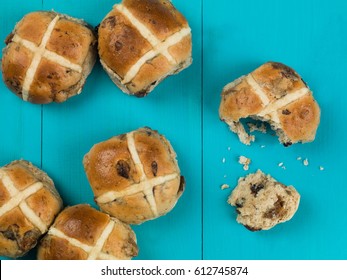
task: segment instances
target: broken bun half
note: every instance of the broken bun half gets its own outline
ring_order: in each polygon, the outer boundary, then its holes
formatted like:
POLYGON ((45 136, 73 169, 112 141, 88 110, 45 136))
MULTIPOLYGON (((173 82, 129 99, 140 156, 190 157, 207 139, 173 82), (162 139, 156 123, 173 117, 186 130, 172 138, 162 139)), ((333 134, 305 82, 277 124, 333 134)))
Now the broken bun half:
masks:
POLYGON ((291 68, 281 63, 273 62, 269 62, 264 64, 249 74, 241 77, 225 86, 222 92, 222 96, 219 111, 220 118, 229 125, 230 129, 238 135, 241 142, 248 145, 254 140, 254 136, 248 134, 245 129, 240 120, 244 118, 250 118, 261 121, 268 122, 279 137, 279 141, 285 146, 300 142, 309 142, 314 140, 320 120, 320 108, 315 100, 311 91, 307 85, 297 73, 291 68))

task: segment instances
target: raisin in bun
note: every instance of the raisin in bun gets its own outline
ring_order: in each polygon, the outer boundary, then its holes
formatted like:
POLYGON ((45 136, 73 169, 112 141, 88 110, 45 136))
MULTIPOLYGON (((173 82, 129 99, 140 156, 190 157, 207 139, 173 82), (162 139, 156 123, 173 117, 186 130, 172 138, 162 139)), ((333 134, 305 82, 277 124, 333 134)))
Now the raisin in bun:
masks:
POLYGON ((298 209, 300 200, 300 195, 293 186, 287 186, 277 181, 269 175, 264 174, 260 169, 255 173, 249 174, 245 177, 240 178, 237 185, 230 195, 228 199, 229 204, 236 207, 237 215, 237 221, 242 224, 248 229, 252 231, 266 230, 270 229, 280 223, 286 222, 292 218, 298 209))
POLYGON ((3 75, 3 80, 11 91, 24 100, 32 103, 43 104, 53 102, 63 102, 75 95, 80 93, 88 75, 91 71, 96 59, 96 38, 92 31, 84 21, 51 11, 40 11, 27 14, 16 26, 6 40, 6 46, 3 51, 2 67, 3 75))
POLYGON ((314 140, 320 120, 320 108, 315 100, 311 91, 299 75, 292 68, 280 63, 270 62, 264 64, 249 74, 238 79, 224 87, 219 112, 220 118, 228 124, 233 132, 237 133, 242 143, 249 144, 254 140, 254 136, 248 135, 240 121, 240 119, 249 117, 258 120, 268 122, 275 131, 279 137, 279 141, 286 146, 299 142, 309 142, 314 140))
POLYGON ((72 207, 68 207, 60 213, 46 235, 40 243, 38 251, 38 259, 43 260, 83 260, 87 259, 92 260, 111 260, 130 259, 138 254, 138 250, 135 234, 129 226, 106 214, 96 210, 88 205, 84 204, 80 204, 72 207))
POLYGON ((190 65, 192 61, 191 54, 192 45, 191 38, 191 30, 185 18, 173 5, 169 0, 125 0, 120 4, 114 5, 113 9, 103 20, 98 29, 98 46, 100 59, 101 63, 108 74, 113 81, 123 92, 140 97, 146 96, 161 81, 169 75, 175 74, 179 72, 190 65))
POLYGON ((39 238, 47 232, 48 228, 53 222, 54 218, 58 214, 62 207, 62 201, 52 181, 46 173, 34 166, 29 161, 19 160, 0 168, 0 255, 15 258, 19 257, 25 254, 36 245, 39 238))
POLYGON ((176 155, 171 145, 165 138, 156 131, 146 128, 141 128, 129 133, 114 137, 106 141, 96 144, 92 148, 84 158, 84 167, 89 181, 94 193, 96 202, 103 211, 127 223, 138 224, 148 220, 154 219, 167 213, 173 208, 184 190, 184 178, 180 175, 180 171, 176 159, 176 155))

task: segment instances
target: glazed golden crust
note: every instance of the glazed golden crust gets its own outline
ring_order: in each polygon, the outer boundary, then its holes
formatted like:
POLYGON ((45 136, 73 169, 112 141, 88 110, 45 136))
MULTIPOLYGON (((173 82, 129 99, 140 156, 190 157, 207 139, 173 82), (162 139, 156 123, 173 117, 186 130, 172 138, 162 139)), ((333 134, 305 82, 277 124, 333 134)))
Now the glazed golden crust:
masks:
POLYGON ((83 162, 88 178, 89 182, 93 188, 94 195, 97 197, 106 192, 114 190, 121 191, 133 184, 140 182, 140 176, 135 167, 128 149, 126 135, 121 135, 123 136, 114 137, 106 141, 94 145, 90 152, 85 156, 83 162))
POLYGON ((156 85, 158 80, 161 81, 162 73, 166 73, 171 71, 172 67, 166 58, 162 55, 158 55, 151 60, 146 62, 140 69, 136 76, 135 76, 131 82, 126 85, 132 91, 137 93, 135 94, 139 97, 145 96, 148 93, 147 88, 152 85, 156 85))
POLYGON ((224 90, 222 95, 222 99, 219 111, 222 119, 232 119, 233 121, 237 121, 242 118, 245 118, 251 115, 255 115, 262 110, 262 104, 261 100, 248 84, 245 80, 241 80, 240 83, 236 84, 236 85, 224 90))
POLYGON ((128 19, 117 10, 113 9, 105 18, 100 25, 98 31, 98 48, 100 57, 106 62, 108 67, 113 71, 122 79, 123 79, 130 68, 133 65, 146 53, 151 49, 151 45, 148 42, 139 32, 128 19))
POLYGON ((57 218, 53 226, 57 229, 61 231, 69 237, 77 239, 83 243, 91 246, 95 244, 97 239, 101 234, 102 231, 107 224, 109 220, 108 216, 102 213, 97 211, 90 207, 86 205, 79 205, 72 207, 66 208, 57 218))
POLYGON ((281 63, 275 62, 270 62, 264 64, 251 73, 254 79, 261 88, 267 95, 270 100, 278 99, 283 96, 294 92, 302 88, 306 87, 306 85, 298 74, 291 68, 281 63))
POLYGON ((7 190, 5 186, 2 182, 2 180, 0 180, 0 207, 4 205, 11 197, 11 196, 7 190))
POLYGON ((139 130, 134 136, 135 143, 139 158, 143 166, 144 172, 147 178, 150 179, 155 177, 168 175, 172 173, 179 173, 179 169, 177 163, 175 159, 176 155, 171 148, 169 143, 167 143, 163 136, 157 134, 151 138, 152 134, 148 135, 149 131, 151 134, 152 132, 148 130, 139 130))
POLYGON ((173 208, 184 189, 184 179, 180 177, 180 171, 176 159, 176 155, 169 142, 159 133, 148 128, 142 128, 124 135, 114 137, 104 142, 99 143, 93 146, 84 159, 84 163, 85 171, 94 193, 96 201, 102 210, 126 223, 138 224, 165 214, 173 208))
POLYGON ((54 219, 57 214, 60 210, 62 206, 60 200, 56 198, 56 195, 52 195, 51 191, 45 188, 41 188, 35 195, 30 196, 26 201, 28 205, 35 213, 45 224, 50 225, 54 219))
POLYGON ((178 65, 185 63, 187 60, 187 56, 188 58, 191 56, 192 50, 192 37, 190 33, 189 35, 185 36, 181 41, 174 45, 168 48, 169 53, 176 59, 178 66, 176 70, 180 70, 180 66, 178 65))
POLYGON ((39 247, 38 254, 38 259, 58 259, 62 260, 67 259, 129 259, 137 255, 138 251, 135 234, 130 227, 115 219, 110 218, 108 215, 98 211, 87 205, 82 204, 66 208, 60 213, 47 235, 43 239, 39 247))
POLYGON ((40 243, 38 251, 38 260, 83 260, 88 258, 88 254, 80 248, 76 246, 71 245, 67 240, 57 237, 48 235, 44 237, 40 243))
POLYGON ((27 165, 25 162, 20 161, 16 161, 2 168, 5 170, 7 175, 9 176, 11 180, 18 190, 24 190, 24 189, 38 181, 35 177, 33 173, 28 170, 27 165))
POLYGON ((235 124, 239 125, 239 119, 250 117, 265 121, 269 121, 272 126, 280 136, 280 140, 283 144, 287 145, 299 142, 306 142, 313 141, 320 121, 320 109, 311 92, 300 76, 292 69, 284 64, 273 62, 268 62, 258 68, 251 73, 226 86, 223 90, 219 113, 222 120, 228 123, 233 131, 238 133, 241 140, 240 132, 235 128, 235 124))
POLYGON ((49 24, 55 17, 54 13, 46 12, 33 12, 28 14, 20 21, 16 27, 16 33, 22 38, 28 40, 32 42, 37 46, 39 46, 42 40, 42 38, 49 24))
MULTIPOLYGON (((82 74, 59 65, 44 58, 40 62, 35 75, 34 80, 31 86, 31 90, 30 95, 28 99, 29 102, 44 104, 49 103, 53 100, 58 102, 57 97, 60 93, 66 89, 77 88, 82 74)), ((65 94, 65 100, 59 100, 62 102, 66 100, 69 96, 65 94)))
POLYGON ((88 52, 90 51, 89 47, 94 39, 94 35, 92 31, 84 25, 78 24, 70 19, 65 18, 61 18, 56 24, 49 40, 46 47, 47 49, 56 53, 66 58, 73 63, 77 64, 82 65, 87 56, 88 52))
POLYGON ((22 160, 15 161, 0 169, 0 255, 3 255, 15 258, 23 255, 36 245, 37 241, 47 230, 62 207, 62 201, 51 179, 42 171, 27 161, 22 160))
POLYGON ((162 80, 169 75, 177 73, 190 65, 191 61, 191 38, 190 29, 186 20, 173 6, 169 0, 124 0, 121 4, 115 5, 112 11, 102 21, 98 30, 99 55, 103 66, 111 78, 124 92, 141 97, 146 95, 162 80))
POLYGON ((110 234, 103 247, 104 252, 109 252, 109 254, 116 256, 120 259, 128 259, 138 255, 138 248, 136 242, 136 238, 135 233, 131 230, 130 226, 127 225, 115 219, 111 219, 115 222, 114 230, 110 234))
POLYGON ((21 210, 17 207, 16 207, 0 217, 0 255, 15 258, 19 257, 23 255, 31 249, 36 246, 38 240, 42 234, 28 219, 26 219, 21 210))
POLYGON ((34 12, 25 16, 16 26, 11 34, 6 41, 7 46, 4 50, 4 56, 2 61, 3 77, 6 84, 16 95, 29 102, 41 104, 49 103, 53 101, 58 102, 62 102, 70 97, 79 93, 94 64, 96 56, 96 39, 91 29, 82 21, 60 14, 53 12, 34 12))
POLYGON ((28 49, 17 43, 13 42, 4 49, 2 61, 2 69, 3 79, 8 88, 13 92, 19 97, 22 98, 22 89, 25 76, 27 71, 30 66, 33 57, 33 53, 28 49))
POLYGON ((320 116, 320 111, 319 107, 317 103, 314 99, 312 95, 307 95, 296 101, 292 103, 287 106, 280 109, 278 113, 280 117, 280 121, 284 130, 290 139, 294 142, 302 141, 304 138, 306 142, 315 140, 315 133, 317 128, 319 124, 320 116))
POLYGON ((135 17, 140 19, 147 28, 157 37, 162 41, 176 32, 177 32, 183 27, 188 27, 188 23, 181 13, 177 11, 171 2, 166 0, 124 0, 123 4, 135 17))
POLYGON ((185 184, 184 178, 182 177, 178 177, 168 182, 163 185, 158 185, 153 188, 153 191, 157 207, 159 213, 164 213, 168 212, 172 209, 176 202, 177 198, 181 195, 184 190, 185 184))

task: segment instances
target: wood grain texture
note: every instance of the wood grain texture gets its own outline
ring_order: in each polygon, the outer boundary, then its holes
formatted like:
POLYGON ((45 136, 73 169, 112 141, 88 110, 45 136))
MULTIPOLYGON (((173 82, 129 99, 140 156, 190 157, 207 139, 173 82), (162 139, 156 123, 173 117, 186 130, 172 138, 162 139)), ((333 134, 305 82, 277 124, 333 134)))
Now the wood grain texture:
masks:
MULTIPOLYGON (((174 210, 166 216, 133 228, 137 235, 140 250, 138 259, 264 259, 347 259, 347 239, 345 234, 347 227, 345 198, 347 194, 344 160, 347 137, 345 119, 346 96, 344 92, 344 74, 347 67, 347 38, 346 2, 341 0, 327 1, 293 0, 290 4, 278 1, 226 1, 196 0, 190 1, 172 0, 176 7, 188 18, 193 34, 193 65, 178 75, 167 78, 148 97, 141 99, 126 96, 115 86, 97 63, 81 94, 62 104, 38 106, 23 102, 0 83, 0 118, 3 129, 0 145, 0 161, 2 165, 18 158, 25 158, 40 166, 52 177, 66 204, 89 203, 94 206, 93 195, 83 170, 82 159, 93 144, 146 125, 158 130, 169 139, 177 152, 180 168, 187 181, 186 190, 174 210), (282 147, 274 136, 257 133, 257 141, 250 147, 245 147, 218 117, 220 94, 224 85, 249 72, 269 60, 282 62, 294 68, 308 84, 322 109, 322 116, 316 139, 313 143, 294 145, 288 148, 282 147), (247 174, 236 161, 240 154, 251 158, 250 172, 260 168, 278 180, 295 186, 302 198, 298 211, 292 220, 269 231, 251 233, 235 222, 236 212, 225 202, 238 178, 247 174), (308 158, 310 164, 306 166, 296 157, 308 158), (219 187, 226 182, 232 188, 222 191, 219 187), (285 170, 277 165, 284 162, 285 170)), ((82 18, 95 27, 110 10, 115 1, 50 0, 34 1, 5 0, 1 2, 0 34, 2 42, 14 25, 24 14, 37 9, 53 10, 82 18)), ((33 251, 26 259, 36 258, 33 251)))
MULTIPOLYGON (((88 203, 97 208, 94 202, 92 192, 83 169, 82 161, 83 157, 95 143, 105 140, 115 135, 128 132, 143 126, 148 126, 157 130, 168 138, 178 155, 178 160, 182 174, 186 179, 187 183, 185 192, 173 211, 159 219, 134 227, 140 249, 138 259, 201 259, 201 117, 201 39, 200 26, 201 20, 200 1, 183 2, 175 1, 175 5, 187 18, 193 30, 194 62, 192 66, 178 75, 167 78, 150 96, 143 99, 128 96, 121 92, 111 81, 98 61, 81 94, 72 98, 63 104, 52 104, 41 106, 25 103, 10 92, 2 82, 0 86, 0 116, 7 133, 2 137, 0 149, 1 155, 0 161, 3 165, 13 159, 24 157, 40 166, 42 158, 42 167, 54 179, 56 186, 62 197, 65 205, 74 205, 80 203, 88 203)), ((116 1, 87 1, 77 0, 71 1, 43 0, 24 5, 10 1, 3 1, 0 6, 4 12, 2 18, 1 37, 3 41, 15 24, 24 14, 36 10, 52 10, 85 20, 95 27, 111 9, 116 1), (13 4, 21 8, 13 12, 13 4)), ((36 251, 24 257, 24 259, 34 259, 36 251)))
MULTIPOLYGON (((41 166, 41 106, 32 106, 31 104, 25 103, 19 98, 9 91, 2 81, 0 83, 0 125, 2 129, 0 139, 0 165, 2 166, 9 163, 14 160, 21 159, 25 159, 30 161, 37 166, 41 166)), ((14 27, 15 23, 19 21, 25 14, 33 10, 41 9, 41 0, 25 1, 16 0, 12 1, 0 1, 1 16, 0 21, 0 44, 1 50, 5 45, 4 40, 14 27)), ((35 258, 35 249, 27 255, 27 258, 35 258)))
POLYGON ((288 3, 273 0, 267 1, 234 1, 220 0, 216 6, 213 1, 205 0, 203 8, 204 30, 203 35, 204 97, 203 116, 204 162, 203 166, 204 198, 204 259, 347 259, 347 238, 343 232, 347 229, 345 198, 347 194, 344 161, 347 138, 344 109, 346 102, 344 73, 347 66, 347 39, 343 35, 347 30, 347 5, 345 1, 315 1, 311 0, 301 1, 295 0, 288 3), (279 61, 292 67, 300 74, 311 89, 322 110, 320 125, 314 143, 298 144, 285 148, 278 143, 277 137, 256 133, 256 142, 250 147, 241 144, 234 133, 230 132, 226 124, 218 120, 217 116, 221 93, 223 86, 241 76, 247 74, 267 61, 279 61), (236 222, 236 211, 225 202, 232 189, 237 185, 237 179, 260 168, 283 183, 294 185, 301 195, 301 201, 298 211, 292 220, 267 231, 252 233, 236 222), (241 154, 252 159, 249 171, 245 172, 237 160, 241 154), (226 182, 231 187, 223 192, 219 187, 226 182), (305 167, 301 161, 308 157, 309 165, 305 167), (277 165, 282 162, 286 169, 277 165), (320 172, 319 166, 326 168, 320 172), (300 162, 296 157, 303 157, 300 162), (213 167, 213 175, 209 172, 213 167))

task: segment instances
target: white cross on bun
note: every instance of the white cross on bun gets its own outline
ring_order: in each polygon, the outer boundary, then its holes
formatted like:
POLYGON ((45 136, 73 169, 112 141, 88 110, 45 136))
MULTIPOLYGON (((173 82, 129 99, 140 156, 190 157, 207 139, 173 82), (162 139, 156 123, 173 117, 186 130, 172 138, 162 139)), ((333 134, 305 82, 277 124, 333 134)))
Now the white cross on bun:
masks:
POLYGON ((103 19, 98 29, 98 45, 100 60, 104 68, 114 83, 125 93, 139 97, 146 96, 161 81, 169 75, 175 74, 179 72, 190 65, 192 61, 191 54, 192 50, 191 33, 190 27, 182 14, 176 10, 170 0, 124 0, 121 4, 114 5, 113 10, 103 19))
POLYGON ((269 62, 264 64, 249 74, 240 78, 225 86, 222 92, 222 97, 219 110, 220 118, 228 124, 233 132, 237 133, 241 142, 248 145, 254 140, 254 136, 248 135, 240 121, 240 119, 249 117, 258 120, 268 122, 279 137, 279 141, 286 146, 299 142, 309 142, 314 140, 320 120, 320 108, 315 100, 311 91, 299 75, 291 68, 283 64, 274 62, 269 62))
POLYGON ((138 254, 138 250, 135 234, 129 226, 106 214, 96 210, 88 205, 84 204, 74 206, 65 208, 58 216, 46 235, 40 243, 38 250, 38 260, 45 260, 113 260, 130 259, 138 254))
POLYGON ((106 141, 96 144, 92 148, 84 158, 84 167, 90 184, 93 190, 96 202, 103 211, 119 219, 124 222, 132 224, 139 224, 148 220, 154 219, 167 213, 174 207, 184 190, 184 178, 180 175, 180 171, 176 159, 176 154, 166 138, 150 128, 141 128, 132 132, 114 137, 106 141))
POLYGON ((62 207, 62 201, 52 181, 45 172, 34 166, 30 162, 23 160, 18 160, 0 168, 0 255, 16 258, 24 255, 37 244, 39 238, 45 234, 62 207))
POLYGON ((40 11, 27 14, 15 27, 11 34, 6 39, 6 46, 3 51, 2 67, 3 75, 3 80, 11 91, 24 100, 32 103, 43 104, 53 102, 63 102, 75 95, 80 93, 88 75, 91 71, 96 59, 96 39, 92 30, 84 21, 51 11, 40 11))

